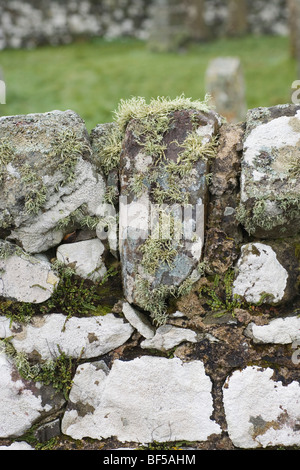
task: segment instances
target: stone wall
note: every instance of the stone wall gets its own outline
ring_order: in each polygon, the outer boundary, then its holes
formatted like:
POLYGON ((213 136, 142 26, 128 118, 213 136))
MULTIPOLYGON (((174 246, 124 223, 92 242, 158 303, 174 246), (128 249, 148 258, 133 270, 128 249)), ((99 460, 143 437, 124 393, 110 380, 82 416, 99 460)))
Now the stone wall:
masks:
MULTIPOLYGON (((8 48, 31 47, 44 44, 62 44, 71 42, 75 37, 90 37, 98 36, 108 38, 113 38, 127 36, 143 39, 147 38, 151 29, 152 7, 154 0, 88 0, 84 1, 72 0, 63 1, 59 0, 28 0, 24 1, 16 0, 0 0, 0 49, 8 48)), ((248 0, 249 17, 249 31, 260 34, 288 34, 286 1, 282 0, 272 0, 272 2, 265 2, 261 0, 248 0)), ((210 30, 214 31, 213 37, 224 33, 228 10, 226 0, 210 0, 205 2, 205 21, 210 30)))
POLYGON ((71 110, 0 118, 0 440, 1 448, 40 448, 52 438, 51 449, 81 449, 146 448, 155 446, 208 449, 300 448, 300 326, 299 267, 300 245, 299 155, 300 107, 293 104, 249 110, 245 123, 227 124, 206 102, 192 101, 182 96, 174 100, 157 99, 148 104, 140 97, 120 103, 115 122, 96 126, 89 135, 81 118, 71 110))

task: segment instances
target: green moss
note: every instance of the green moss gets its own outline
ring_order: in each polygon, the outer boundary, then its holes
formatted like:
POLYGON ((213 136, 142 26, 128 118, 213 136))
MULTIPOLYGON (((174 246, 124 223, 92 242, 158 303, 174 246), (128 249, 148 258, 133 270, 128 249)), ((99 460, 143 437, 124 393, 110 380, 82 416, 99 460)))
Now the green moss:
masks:
MULTIPOLYGON (((53 270, 56 272, 60 279, 51 297, 46 301, 40 304, 12 301, 0 298, 0 314, 19 324, 25 324, 29 323, 33 316, 60 312, 66 316, 66 321, 73 316, 92 316, 103 315, 110 312, 118 296, 121 297, 121 281, 117 282, 118 289, 109 282, 109 278, 116 276, 119 272, 113 267, 109 268, 106 274, 100 282, 96 283, 79 278, 71 266, 66 266, 61 262, 57 260, 52 265, 53 270)), ((5 251, 5 256, 10 256, 12 252, 5 251)))
POLYGON ((59 220, 56 226, 56 230, 63 230, 61 231, 72 230, 80 227, 84 228, 88 228, 91 230, 95 230, 98 224, 102 220, 100 217, 88 215, 87 210, 87 205, 83 204, 67 216, 59 220))
POLYGON ((41 383, 45 385, 51 385, 56 390, 63 393, 66 400, 68 400, 68 395, 71 388, 76 367, 75 362, 63 352, 61 350, 59 356, 52 360, 48 360, 41 363, 32 364, 29 360, 25 352, 17 352, 9 341, 9 339, 0 340, 0 349, 4 350, 7 355, 12 359, 19 373, 23 379, 41 383))
POLYGON ((106 188, 105 194, 104 197, 104 202, 108 203, 109 204, 115 204, 117 201, 118 193, 119 195, 118 188, 114 185, 108 185, 106 188))
POLYGON ((193 166, 198 161, 210 161, 216 156, 217 146, 217 138, 212 138, 208 143, 203 143, 203 138, 194 131, 188 134, 183 143, 175 142, 180 149, 176 163, 173 161, 164 162, 160 165, 159 170, 155 175, 158 175, 156 179, 152 177, 149 183, 154 180, 154 187, 151 192, 154 201, 159 204, 166 203, 170 203, 189 204, 189 194, 186 189, 197 182, 196 176, 193 172, 193 166))
POLYGON ((147 239, 140 247, 139 249, 143 255, 141 263, 147 273, 154 275, 159 267, 165 263, 171 268, 178 251, 179 245, 178 241, 181 235, 182 227, 181 221, 180 221, 173 216, 160 209, 158 213, 158 220, 151 234, 147 239))
POLYGON ((295 254, 296 258, 300 261, 300 243, 295 243, 295 254))
MULTIPOLYGON (((98 147, 98 152, 100 160, 100 165, 106 175, 114 168, 118 168, 123 139, 128 124, 133 118, 135 121, 134 132, 134 136, 137 142, 142 148, 145 155, 150 155, 154 158, 156 165, 164 160, 165 152, 166 148, 162 141, 163 136, 170 126, 171 120, 171 113, 178 110, 193 110, 207 112, 210 110, 207 97, 204 102, 198 100, 194 101, 182 95, 172 100, 170 98, 160 97, 152 99, 148 105, 143 97, 134 97, 129 100, 121 100, 117 109, 114 113, 114 118, 116 125, 104 139, 104 143, 100 140, 98 147)), ((141 189, 141 181, 133 181, 132 189, 136 193, 140 193, 141 189)), ((147 180, 153 183, 153 174, 148 176, 147 180)))
POLYGON ((72 183, 75 177, 75 170, 79 157, 86 153, 90 153, 90 148, 73 130, 67 129, 66 130, 59 132, 52 142, 50 151, 48 155, 48 158, 55 161, 58 169, 63 173, 64 179, 61 185, 66 185, 72 183))
POLYGON ((170 296, 176 296, 176 288, 173 286, 161 285, 155 288, 151 288, 150 282, 138 275, 136 275, 136 296, 138 304, 146 311, 150 312, 150 314, 154 324, 157 326, 163 325, 167 319, 167 303, 166 299, 170 296))
POLYGON ((14 156, 14 152, 12 147, 9 142, 5 139, 1 138, 3 139, 0 139, 0 186, 3 181, 6 174, 6 166, 13 160, 14 156))
POLYGON ((120 154, 122 149, 122 144, 123 136, 118 127, 114 126, 111 131, 103 140, 101 139, 97 146, 96 150, 98 155, 99 160, 99 164, 105 175, 107 175, 112 170, 119 167, 120 154))
POLYGON ((220 275, 215 275, 212 282, 210 286, 204 285, 201 286, 198 292, 200 298, 205 297, 207 305, 219 316, 228 313, 234 314, 234 310, 237 308, 241 308, 244 304, 243 299, 238 295, 233 295, 232 288, 233 290, 233 284, 235 273, 233 269, 229 269, 224 275, 221 280, 220 275))
POLYGON ((147 104, 145 99, 141 97, 135 97, 129 100, 121 100, 117 110, 115 112, 115 119, 119 126, 120 130, 124 132, 128 123, 131 119, 144 120, 155 114, 157 122, 156 129, 157 133, 162 133, 162 130, 167 128, 167 116, 172 112, 178 110, 196 110, 206 112, 210 110, 208 103, 208 97, 203 101, 187 99, 183 94, 181 96, 171 99, 167 97, 160 97, 151 100, 149 104, 147 104))
POLYGON ((100 299, 96 291, 96 284, 88 285, 84 279, 81 279, 75 276, 72 271, 68 271, 63 268, 59 271, 60 280, 51 297, 41 308, 43 313, 59 312, 66 315, 66 320, 75 314, 78 316, 85 316, 90 314, 96 310, 96 305, 100 300, 100 299))
POLYGON ((5 316, 11 320, 11 322, 16 322, 22 324, 28 324, 32 318, 36 313, 36 309, 34 305, 30 303, 22 302, 16 302, 8 300, 3 299, 2 301, 0 298, 0 315, 5 316))
MULTIPOLYGON (((199 111, 210 112, 208 101, 193 101, 181 96, 173 100, 162 98, 153 99, 148 105, 144 99, 139 97, 126 101, 121 102, 115 114, 120 131, 124 133, 130 121, 134 120, 130 130, 136 142, 140 148, 140 156, 145 159, 146 163, 141 171, 136 171, 129 181, 129 188, 138 198, 145 190, 149 193, 151 200, 159 206, 165 204, 190 204, 190 198, 188 188, 197 183, 197 175, 194 169, 198 160, 208 162, 215 157, 217 148, 217 137, 207 142, 196 132, 199 125, 199 111), (165 154, 167 149, 164 139, 166 133, 173 127, 174 112, 180 110, 189 111, 193 130, 187 134, 183 142, 174 141, 170 143, 177 153, 176 161, 167 159, 165 154)), ((182 234, 182 222, 160 210, 159 221, 146 241, 138 248, 142 254, 141 265, 147 275, 154 276, 162 265, 167 265, 171 269, 181 246, 180 241, 182 234), (163 226, 167 226, 169 231, 168 236, 162 236, 159 229, 163 226), (169 217, 169 222, 161 224, 161 218, 169 217)), ((149 281, 136 274, 137 300, 140 306, 151 314, 154 323, 158 325, 165 323, 167 316, 167 302, 170 297, 182 295, 190 290, 195 281, 194 277, 190 277, 179 287, 162 285, 152 289, 149 281)))
MULTIPOLYGON (((37 170, 38 162, 33 163, 23 162, 22 158, 16 155, 13 149, 9 143, 3 139, 0 140, 0 185, 7 173, 6 167, 9 162, 14 162, 16 169, 20 175, 20 180, 24 187, 23 191, 25 195, 25 209, 28 214, 35 215, 41 210, 47 200, 47 188, 37 170)), ((61 184, 64 185, 71 183, 74 179, 75 175, 75 169, 79 156, 90 151, 89 146, 78 137, 73 130, 65 130, 57 134, 51 145, 51 149, 46 157, 49 159, 49 167, 53 167, 55 171, 60 170, 64 177, 61 184)), ((12 174, 10 178, 16 178, 12 174)))
POLYGON ((252 208, 248 209, 241 203, 237 210, 237 219, 245 228, 250 235, 254 233, 257 227, 267 231, 273 230, 274 228, 279 227, 279 235, 286 233, 286 224, 294 220, 299 220, 300 206, 300 195, 291 193, 287 195, 278 195, 270 194, 262 197, 258 197, 252 208), (280 211, 275 215, 271 215, 267 213, 267 202, 275 203, 275 207, 280 211))

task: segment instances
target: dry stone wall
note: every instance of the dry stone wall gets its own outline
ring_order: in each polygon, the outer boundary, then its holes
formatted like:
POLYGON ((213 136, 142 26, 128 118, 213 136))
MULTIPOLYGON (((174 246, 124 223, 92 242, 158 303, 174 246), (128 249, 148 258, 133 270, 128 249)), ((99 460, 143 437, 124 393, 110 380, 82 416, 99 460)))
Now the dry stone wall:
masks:
POLYGON ((299 168, 300 106, 286 105, 250 110, 244 123, 228 124, 206 102, 192 101, 182 96, 173 101, 159 98, 147 104, 141 97, 121 102, 114 123, 99 124, 89 135, 81 118, 71 111, 0 118, 0 449, 36 449, 52 441, 52 449, 67 449, 74 445, 81 449, 143 448, 159 445, 197 449, 300 448, 300 299, 299 285, 300 229, 299 168))
MULTIPOLYGON (((153 13, 152 8, 156 0, 86 0, 82 1, 76 0, 63 1, 59 0, 9 0, 0 0, 0 49, 9 48, 32 47, 45 44, 59 44, 70 43, 74 38, 83 37, 99 37, 112 38, 128 36, 146 40, 151 32, 153 13)), ((258 34, 288 34, 288 16, 286 2, 282 0, 274 0, 268 3, 261 0, 247 0, 249 31, 258 34)), ((213 32, 213 38, 225 33, 228 14, 227 0, 209 0, 204 3, 204 17, 207 28, 213 32)), ((201 37, 200 33, 195 32, 193 37, 201 37)), ((186 8, 190 8, 188 0, 186 8)), ((191 9, 191 16, 193 19, 193 13, 191 9)))

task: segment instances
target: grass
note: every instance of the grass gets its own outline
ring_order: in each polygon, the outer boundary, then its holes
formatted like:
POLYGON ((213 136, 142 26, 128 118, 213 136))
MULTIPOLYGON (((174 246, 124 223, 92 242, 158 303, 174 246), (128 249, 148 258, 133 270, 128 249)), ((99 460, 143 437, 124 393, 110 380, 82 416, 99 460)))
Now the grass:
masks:
POLYGON ((31 50, 2 50, 0 65, 3 71, 7 90, 6 105, 0 105, 0 114, 5 115, 23 114, 50 111, 54 109, 74 109, 85 121, 89 131, 99 123, 113 121, 113 113, 121 99, 127 99, 133 96, 144 96, 147 101, 158 96, 167 96, 173 99, 182 94, 195 100, 204 98, 205 92, 204 76, 210 60, 218 56, 240 56, 244 71, 247 89, 247 107, 268 106, 290 102, 291 84, 296 78, 296 62, 290 58, 288 38, 251 36, 240 39, 224 39, 205 44, 193 44, 183 53, 155 53, 148 51, 146 43, 135 40, 125 40, 107 41, 98 38, 85 42, 79 42, 64 46, 46 46, 31 50))

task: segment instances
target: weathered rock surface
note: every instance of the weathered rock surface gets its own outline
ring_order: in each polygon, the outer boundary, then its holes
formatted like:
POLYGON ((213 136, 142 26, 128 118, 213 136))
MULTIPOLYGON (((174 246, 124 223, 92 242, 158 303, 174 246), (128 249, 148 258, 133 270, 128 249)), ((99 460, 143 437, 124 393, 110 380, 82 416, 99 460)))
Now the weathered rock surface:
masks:
MULTIPOLYGON (((0 200, 0 235, 9 236, 11 240, 17 241, 27 252, 34 253, 42 252, 60 243, 68 227, 68 222, 74 222, 76 211, 80 209, 84 212, 78 215, 82 220, 84 216, 94 217, 105 193, 105 184, 102 176, 91 163, 91 150, 88 134, 83 120, 73 111, 54 111, 49 113, 18 116, 0 117, 0 183, 1 187, 0 200)), ((76 223, 80 228, 80 220, 76 223)))
POLYGON ((274 371, 270 368, 264 369, 255 366, 235 371, 227 380, 223 389, 225 413, 228 425, 228 431, 234 445, 239 448, 254 448, 280 445, 287 446, 300 445, 300 438, 299 424, 300 418, 300 386, 298 382, 294 381, 287 385, 277 382, 272 379, 274 371), (266 407, 266 396, 268 403, 266 407))
POLYGON ((144 356, 130 361, 115 361, 110 372, 103 363, 87 363, 78 367, 70 397, 69 407, 64 415, 62 423, 62 429, 64 433, 77 439, 86 436, 98 439, 114 436, 121 442, 130 441, 146 443, 156 441, 161 442, 179 440, 205 440, 210 434, 220 434, 220 427, 211 419, 212 407, 211 383, 203 368, 201 361, 193 361, 189 363, 184 363, 177 358, 169 359, 158 357, 144 356))
POLYGON ((293 298, 297 293, 297 276, 296 275, 298 263, 294 253, 294 248, 291 249, 290 256, 283 257, 282 253, 287 254, 285 243, 275 243, 271 244, 256 242, 243 245, 241 249, 241 255, 237 264, 237 274, 233 284, 233 293, 241 296, 245 298, 247 302, 252 303, 264 302, 277 304, 285 300, 293 298), (281 255, 279 262, 277 251, 281 255))
POLYGON ((12 451, 19 450, 35 450, 34 447, 30 446, 27 442, 15 442, 8 446, 0 446, 0 450, 14 450, 12 451))
POLYGON ((103 261, 102 257, 105 248, 102 242, 97 237, 96 239, 86 240, 68 244, 63 244, 59 246, 56 253, 57 259, 67 265, 72 265, 72 267, 75 271, 77 275, 83 278, 91 280, 95 282, 103 278, 107 270, 103 261))
POLYGON ((221 125, 219 116, 208 110, 207 102, 194 105, 181 97, 172 102, 162 99, 154 100, 148 107, 142 98, 133 99, 120 106, 115 123, 98 125, 89 138, 81 119, 71 111, 0 118, 0 238, 0 280, 0 444, 8 449, 15 437, 25 442, 28 430, 41 445, 56 436, 55 449, 75 448, 74 439, 81 439, 80 448, 123 448, 122 441, 134 449, 139 443, 193 441, 193 449, 265 448, 300 445, 300 354, 299 291, 300 273, 298 126, 300 109, 291 105, 253 110, 248 114, 247 125, 221 125), (94 311, 83 312, 81 301, 71 309, 57 299, 60 289, 44 306, 65 268, 53 262, 56 258, 76 270, 77 275, 68 278, 73 301, 80 281, 85 294, 90 286, 97 294, 94 311), (279 217, 263 219, 263 209, 273 203, 279 217), (287 221, 285 234, 277 225, 283 215, 287 221), (105 283, 98 282, 105 269, 109 269, 105 283), (240 175, 242 159, 242 198, 240 207, 240 175), (103 205, 120 193, 121 199, 103 205), (119 248, 116 238, 119 217, 119 248))
POLYGON ((141 347, 145 349, 155 349, 163 351, 167 351, 184 342, 190 342, 194 343, 197 342, 197 334, 193 331, 189 329, 185 328, 179 328, 175 326, 169 325, 163 325, 156 329, 155 337, 145 340, 141 343, 141 347))
POLYGON ((40 360, 52 359, 60 355, 60 351, 64 353, 69 357, 77 358, 81 357, 86 358, 98 357, 120 346, 129 339, 134 330, 132 326, 121 319, 116 317, 112 314, 108 314, 102 317, 86 317, 84 318, 72 317, 68 319, 63 314, 51 314, 40 316, 34 316, 30 324, 26 325, 13 324, 8 330, 8 324, 4 319, 0 322, 1 328, 0 333, 2 332, 4 338, 12 336, 11 342, 17 352, 21 352, 25 353, 29 356, 39 357, 40 360))
POLYGON ((35 257, 29 255, 19 248, 8 242, 4 242, 0 241, 0 250, 3 254, 3 258, 0 257, 0 296, 13 300, 24 302, 37 303, 43 302, 50 298, 56 286, 59 282, 59 278, 53 270, 50 263, 45 261, 41 261, 35 257))
POLYGON ((300 319, 297 315, 284 318, 279 318, 272 320, 269 324, 263 325, 257 325, 253 322, 250 323, 245 331, 246 335, 253 339, 254 343, 261 344, 273 343, 278 344, 288 344, 292 343, 300 338, 300 319))
POLYGON ((208 189, 206 178, 209 168, 209 159, 212 153, 212 141, 219 127, 219 118, 214 112, 206 113, 194 110, 182 110, 171 113, 167 129, 164 122, 165 132, 154 137, 149 130, 144 130, 139 120, 132 120, 127 127, 120 164, 120 179, 122 203, 120 206, 119 245, 123 273, 125 298, 131 303, 151 312, 151 300, 146 292, 157 291, 152 296, 159 295, 163 299, 171 289, 178 288, 192 273, 198 265, 201 258, 204 239, 204 229, 207 211, 208 189))
POLYGON ((236 242, 241 242, 242 238, 241 230, 236 215, 239 200, 241 161, 243 145, 242 145, 245 129, 243 124, 238 124, 232 125, 224 124, 219 128, 218 147, 218 151, 215 158, 211 161, 209 191, 211 195, 208 214, 208 228, 219 229, 236 242))
POLYGON ((129 303, 125 302, 122 307, 122 311, 127 321, 145 338, 152 338, 155 334, 155 329, 146 316, 132 307, 129 303))
POLYGON ((239 216, 242 223, 249 233, 262 238, 278 238, 284 236, 293 236, 300 232, 300 208, 299 193, 300 187, 299 160, 300 156, 299 151, 300 109, 298 105, 281 105, 269 108, 259 108, 249 111, 247 115, 247 124, 242 163, 241 184, 241 203, 239 209, 239 216))
POLYGON ((55 391, 51 386, 46 386, 36 383, 26 381, 21 378, 15 367, 5 354, 1 352, 0 357, 0 438, 15 436, 20 436, 26 432, 36 421, 58 410, 63 405, 64 401, 63 396, 55 391))

